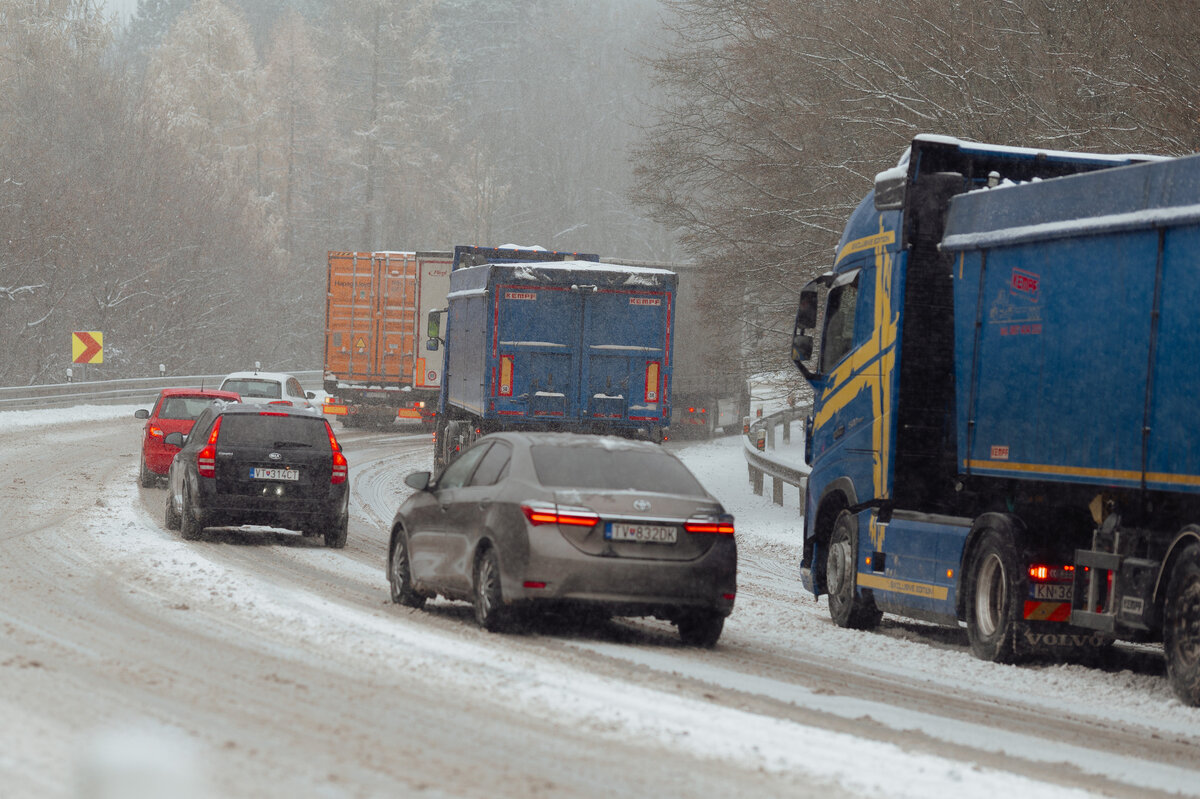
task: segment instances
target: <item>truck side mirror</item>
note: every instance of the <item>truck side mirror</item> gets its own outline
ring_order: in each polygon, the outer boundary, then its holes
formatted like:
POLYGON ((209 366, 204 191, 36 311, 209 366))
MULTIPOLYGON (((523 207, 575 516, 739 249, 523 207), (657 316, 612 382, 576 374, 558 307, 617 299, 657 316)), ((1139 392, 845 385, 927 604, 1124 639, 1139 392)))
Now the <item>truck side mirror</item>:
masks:
POLYGON ((875 179, 874 200, 874 206, 877 211, 902 210, 904 204, 907 182, 907 166, 894 168, 878 174, 875 179))
POLYGON ((818 295, 815 290, 806 288, 801 294, 791 346, 791 357, 794 363, 808 381, 815 382, 819 376, 804 363, 812 357, 814 350, 814 339, 811 331, 815 328, 817 320, 818 295))
POLYGON ((434 309, 428 312, 427 321, 427 332, 426 351, 437 351, 441 342, 440 331, 440 315, 448 309, 434 309))

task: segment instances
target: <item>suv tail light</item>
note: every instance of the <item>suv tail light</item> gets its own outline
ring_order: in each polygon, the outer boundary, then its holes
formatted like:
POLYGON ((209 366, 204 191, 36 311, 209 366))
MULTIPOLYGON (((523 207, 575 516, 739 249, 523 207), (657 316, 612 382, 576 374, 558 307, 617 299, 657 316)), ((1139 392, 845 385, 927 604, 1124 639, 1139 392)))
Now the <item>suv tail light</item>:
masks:
POLYGON ((216 444, 223 417, 217 417, 205 447, 197 454, 197 465, 199 476, 211 478, 215 478, 215 470, 216 444))
POLYGON ((684 526, 685 531, 692 534, 705 533, 728 535, 733 535, 735 531, 734 524, 734 519, 731 515, 725 514, 720 516, 696 516, 685 521, 684 526))
POLYGON ((331 484, 340 484, 346 482, 348 470, 348 464, 346 459, 341 450, 340 444, 337 440, 331 426, 327 420, 325 421, 333 458, 332 463, 331 484))
POLYGON ((530 501, 521 504, 521 509, 531 525, 557 524, 571 526, 580 526, 591 527, 601 520, 598 514, 585 508, 564 507, 544 502, 530 501))

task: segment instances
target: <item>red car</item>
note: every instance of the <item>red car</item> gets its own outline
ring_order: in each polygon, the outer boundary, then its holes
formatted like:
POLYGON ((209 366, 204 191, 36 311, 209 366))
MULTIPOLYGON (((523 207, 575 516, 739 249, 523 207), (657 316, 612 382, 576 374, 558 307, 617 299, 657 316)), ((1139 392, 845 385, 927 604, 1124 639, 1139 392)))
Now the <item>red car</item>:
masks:
POLYGON ((179 388, 181 389, 162 389, 152 410, 140 409, 135 412, 135 418, 145 419, 139 475, 140 484, 144 487, 150 487, 167 476, 172 459, 179 448, 163 441, 168 433, 177 432, 186 435, 190 430, 197 416, 214 400, 240 402, 241 398, 238 393, 229 391, 179 388))

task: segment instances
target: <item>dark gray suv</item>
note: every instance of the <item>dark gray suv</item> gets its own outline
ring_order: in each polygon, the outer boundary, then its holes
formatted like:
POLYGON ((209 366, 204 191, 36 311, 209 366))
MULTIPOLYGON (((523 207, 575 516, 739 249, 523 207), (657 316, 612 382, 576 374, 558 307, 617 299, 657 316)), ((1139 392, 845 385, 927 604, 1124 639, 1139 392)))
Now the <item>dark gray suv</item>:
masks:
POLYGON ((204 527, 258 524, 300 530, 306 535, 322 535, 327 546, 341 549, 346 544, 348 519, 348 465, 331 427, 319 412, 304 408, 214 402, 201 413, 187 437, 175 432, 167 436, 166 441, 181 447, 170 465, 165 519, 168 529, 180 529, 185 539, 197 539, 204 527))

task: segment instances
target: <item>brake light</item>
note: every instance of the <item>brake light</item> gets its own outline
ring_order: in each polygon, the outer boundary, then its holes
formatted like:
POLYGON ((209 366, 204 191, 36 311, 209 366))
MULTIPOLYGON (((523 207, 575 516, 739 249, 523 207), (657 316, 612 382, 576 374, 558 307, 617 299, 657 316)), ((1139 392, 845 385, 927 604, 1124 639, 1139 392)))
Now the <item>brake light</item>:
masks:
POLYGON ((655 361, 649 361, 646 363, 645 376, 645 403, 658 403, 659 397, 660 369, 660 363, 655 361))
POLYGON ((601 520, 598 514, 585 508, 560 507, 550 503, 534 502, 528 502, 521 505, 522 511, 530 523, 535 526, 548 524, 589 527, 593 526, 601 520))
POLYGON ((724 515, 718 518, 708 517, 695 517, 684 522, 684 528, 686 532, 694 534, 705 533, 725 535, 733 535, 735 531, 733 516, 724 515))
POLYGON ((213 427, 205 447, 197 454, 197 466, 198 472, 201 477, 215 478, 215 464, 216 450, 215 446, 223 417, 218 417, 213 427))
POLYGON ((331 447, 334 452, 340 452, 341 450, 340 444, 337 440, 331 426, 328 421, 325 421, 328 436, 331 447))
POLYGON ((281 400, 273 400, 265 404, 268 405, 282 405, 291 406, 294 404, 288 400, 281 400))
POLYGON ((161 428, 156 427, 153 426, 149 428, 148 433, 150 437, 155 438, 163 438, 164 434, 161 428))
POLYGON ((513 393, 514 357, 510 355, 502 355, 500 358, 500 369, 498 393, 501 396, 511 397, 513 393))
POLYGON ((325 423, 328 437, 332 452, 332 461, 331 484, 339 484, 343 483, 347 480, 348 464, 329 422, 326 419, 325 423))
MULTIPOLYGON (((286 417, 290 415, 283 412, 278 412, 260 411, 259 415, 263 416, 267 416, 286 417)), ((276 404, 275 402, 270 404, 276 404)))
POLYGON ((1051 566, 1038 564, 1028 566, 1028 576, 1034 581, 1063 580, 1070 579, 1074 570, 1074 566, 1069 564, 1058 566, 1051 566))

